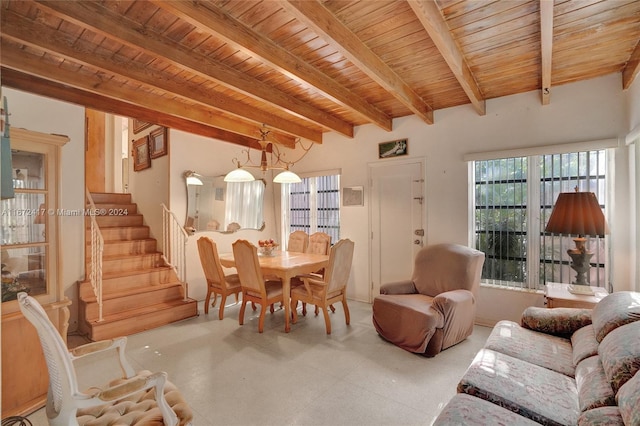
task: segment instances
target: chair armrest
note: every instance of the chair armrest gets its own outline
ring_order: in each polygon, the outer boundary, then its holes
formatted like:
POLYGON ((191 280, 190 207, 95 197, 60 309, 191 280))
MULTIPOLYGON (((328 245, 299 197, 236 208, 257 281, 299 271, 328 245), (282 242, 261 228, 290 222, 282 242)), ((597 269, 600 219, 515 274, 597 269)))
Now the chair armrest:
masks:
MULTIPOLYGON (((453 310, 463 308, 473 308, 475 302, 475 298, 472 292, 464 289, 458 289, 441 293, 434 297, 432 301, 432 306, 443 314, 447 319, 453 310)), ((475 315, 475 310, 473 312, 475 315)))
POLYGON ((579 329, 592 323, 591 315, 592 309, 568 308, 555 308, 527 307, 523 313, 521 319, 521 325, 526 328, 552 335, 566 337, 571 335, 579 329))
POLYGON ((382 284, 380 288, 380 294, 414 294, 418 293, 412 280, 401 281, 382 284))
POLYGON ((125 356, 125 349, 127 340, 126 337, 120 337, 118 338, 105 340, 94 342, 79 346, 69 351, 72 360, 76 360, 85 356, 102 352, 113 349, 117 350, 121 369, 123 373, 123 378, 130 378, 136 376, 135 371, 131 366, 125 356))
POLYGON ((146 376, 139 375, 111 387, 101 390, 93 396, 93 400, 98 400, 102 402, 110 402, 119 400, 136 393, 148 389, 155 388, 155 400, 163 416, 164 424, 174 426, 178 425, 178 417, 166 400, 164 388, 167 381, 167 373, 163 372, 159 372, 146 376))

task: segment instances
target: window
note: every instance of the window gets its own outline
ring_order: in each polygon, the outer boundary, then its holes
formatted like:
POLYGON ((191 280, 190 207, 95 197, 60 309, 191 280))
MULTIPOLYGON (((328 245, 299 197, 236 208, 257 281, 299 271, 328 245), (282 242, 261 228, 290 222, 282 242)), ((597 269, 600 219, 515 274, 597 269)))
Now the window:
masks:
POLYGON ((284 216, 283 232, 287 237, 292 231, 301 230, 311 234, 315 232, 324 232, 331 236, 332 244, 340 239, 340 177, 337 172, 333 171, 314 176, 303 177, 301 183, 282 185, 282 209, 284 216))
MULTIPOLYGON (((542 289, 546 282, 571 282, 574 278, 566 250, 574 246, 573 238, 546 234, 544 230, 558 193, 576 190, 594 192, 605 213, 606 189, 606 150, 589 151, 474 161, 473 165, 474 185, 474 246, 486 254, 482 277, 486 282, 510 287, 542 289)), ((589 248, 594 254, 588 279, 591 285, 606 286, 606 255, 603 238, 590 237, 589 248)))

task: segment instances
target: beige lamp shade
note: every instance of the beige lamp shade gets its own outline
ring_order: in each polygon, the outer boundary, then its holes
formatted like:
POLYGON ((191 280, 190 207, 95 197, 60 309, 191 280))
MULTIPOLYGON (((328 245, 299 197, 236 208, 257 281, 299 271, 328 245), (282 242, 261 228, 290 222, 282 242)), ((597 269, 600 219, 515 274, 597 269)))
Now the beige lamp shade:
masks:
POLYGON ((596 197, 593 192, 569 192, 565 193, 560 193, 546 227, 545 231, 549 233, 565 235, 594 236, 598 236, 602 237, 608 232, 608 228, 604 215, 596 197))

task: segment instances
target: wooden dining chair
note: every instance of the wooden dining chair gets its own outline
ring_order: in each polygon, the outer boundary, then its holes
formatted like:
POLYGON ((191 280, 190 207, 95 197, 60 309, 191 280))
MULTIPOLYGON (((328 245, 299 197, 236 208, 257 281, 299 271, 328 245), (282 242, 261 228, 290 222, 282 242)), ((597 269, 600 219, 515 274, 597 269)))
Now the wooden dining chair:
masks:
MULTIPOLYGON (((291 233, 289 236, 287 245, 286 250, 290 252, 296 252, 305 253, 309 243, 309 236, 306 232, 298 230, 291 233)), ((279 281, 280 279, 276 277, 272 276, 266 277, 267 281, 279 281)), ((274 308, 272 304, 271 308, 271 312, 273 312, 274 308)))
POLYGON ((346 298, 346 289, 353 259, 354 243, 348 239, 342 239, 330 249, 329 261, 322 278, 311 275, 302 277, 304 285, 296 287, 291 290, 291 308, 293 314, 292 323, 295 324, 298 318, 297 312, 295 308, 298 301, 318 306, 323 311, 327 334, 331 334, 331 324, 328 312, 329 307, 336 302, 341 302, 344 310, 346 324, 349 325, 350 321, 350 316, 346 298))
POLYGON ((298 230, 291 233, 289 236, 287 247, 287 251, 304 253, 307 248, 309 244, 309 236, 306 232, 298 230))
POLYGON ((208 314, 211 295, 215 295, 211 306, 215 306, 218 294, 222 297, 219 308, 219 319, 223 320, 226 300, 228 295, 235 294, 236 304, 238 301, 238 294, 242 291, 238 274, 233 274, 225 275, 220 261, 216 243, 211 238, 202 236, 197 240, 198 252, 207 283, 207 293, 204 306, 205 314, 208 314))
POLYGON ((232 244, 236 268, 241 282, 242 294, 242 302, 239 317, 239 324, 243 326, 244 320, 244 315, 247 302, 251 301, 253 303, 260 304, 261 308, 258 326, 258 331, 262 334, 264 327, 264 320, 267 306, 272 306, 275 302, 285 303, 281 281, 266 281, 261 270, 256 246, 245 240, 238 240, 232 244))
MULTIPOLYGON (((329 234, 322 232, 315 232, 309 236, 309 243, 305 251, 307 253, 329 255, 331 244, 331 237, 329 234)), ((292 288, 303 284, 302 279, 298 277, 294 277, 291 281, 291 286, 292 288)), ((321 277, 324 275, 324 267, 320 270, 313 273, 321 277)), ((307 312, 306 307, 306 303, 302 303, 302 313, 304 317, 307 312)), ((330 309, 335 313, 335 308, 331 304, 330 309)), ((315 314, 318 315, 318 308, 316 305, 315 314)))
POLYGON ((315 232, 309 236, 309 242, 307 248, 305 249, 305 253, 323 254, 327 255, 329 253, 331 245, 331 237, 329 234, 322 232, 315 232))

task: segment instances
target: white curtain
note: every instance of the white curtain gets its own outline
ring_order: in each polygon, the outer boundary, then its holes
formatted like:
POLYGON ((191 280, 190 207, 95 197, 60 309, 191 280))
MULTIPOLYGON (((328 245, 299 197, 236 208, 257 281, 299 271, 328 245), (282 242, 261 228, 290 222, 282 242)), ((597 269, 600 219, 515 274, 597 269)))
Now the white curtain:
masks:
POLYGON ((252 182, 240 182, 236 183, 232 182, 227 182, 227 195, 225 213, 225 229, 232 223, 238 223, 242 228, 251 229, 260 229, 264 221, 262 208, 263 206, 265 183, 261 180, 257 180, 252 182))

